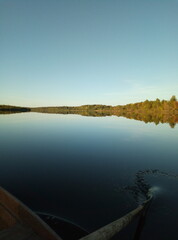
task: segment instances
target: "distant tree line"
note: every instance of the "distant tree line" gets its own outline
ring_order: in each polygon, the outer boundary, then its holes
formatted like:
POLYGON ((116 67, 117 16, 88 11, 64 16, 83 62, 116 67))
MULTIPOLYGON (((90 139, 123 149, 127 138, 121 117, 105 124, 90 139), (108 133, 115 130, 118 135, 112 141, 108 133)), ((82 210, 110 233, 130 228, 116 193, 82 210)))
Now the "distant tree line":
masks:
POLYGON ((29 111, 45 113, 68 114, 79 114, 85 116, 109 116, 114 115, 119 116, 123 116, 127 118, 143 121, 146 123, 150 122, 154 122, 155 124, 164 123, 169 123, 171 127, 174 127, 177 122, 178 124, 178 102, 176 96, 172 96, 169 100, 161 100, 157 98, 155 101, 146 100, 143 102, 134 103, 123 105, 114 106, 97 104, 93 105, 85 105, 74 107, 76 106, 68 107, 70 106, 54 107, 48 107, 26 108, 18 107, 14 106, 0 105, 0 113, 5 113, 24 112, 29 111))
POLYGON ((137 111, 156 112, 154 111, 160 112, 167 111, 171 112, 178 111, 178 102, 175 96, 172 96, 170 100, 162 100, 162 101, 159 99, 158 98, 154 101, 145 100, 144 102, 135 103, 133 104, 129 104, 122 106, 117 106, 119 110, 124 111, 137 111))
POLYGON ((26 107, 11 106, 9 105, 0 105, 0 113, 5 114, 6 112, 7 114, 10 113, 27 112, 31 111, 31 109, 26 107))

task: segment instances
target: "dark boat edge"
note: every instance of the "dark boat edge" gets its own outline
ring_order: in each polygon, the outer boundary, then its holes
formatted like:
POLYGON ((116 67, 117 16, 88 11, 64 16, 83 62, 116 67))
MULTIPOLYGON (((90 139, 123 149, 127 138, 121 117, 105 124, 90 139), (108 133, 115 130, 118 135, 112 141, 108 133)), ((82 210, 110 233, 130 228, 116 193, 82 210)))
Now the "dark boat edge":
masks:
POLYGON ((31 210, 26 206, 19 200, 12 195, 7 191, 1 187, 0 188, 0 204, 1 208, 4 208, 14 219, 14 223, 12 220, 11 225, 16 223, 16 222, 29 227, 33 230, 34 234, 35 233, 41 238, 45 240, 62 240, 62 238, 57 235, 44 221, 31 210))

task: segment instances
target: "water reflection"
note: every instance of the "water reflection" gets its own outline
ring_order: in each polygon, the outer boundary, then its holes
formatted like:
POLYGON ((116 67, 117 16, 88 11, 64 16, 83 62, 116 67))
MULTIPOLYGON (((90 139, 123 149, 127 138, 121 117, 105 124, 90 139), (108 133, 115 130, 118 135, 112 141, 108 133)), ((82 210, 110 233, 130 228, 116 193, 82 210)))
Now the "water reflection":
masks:
MULTIPOLYGON (((56 110, 56 108, 39 108, 41 109, 32 110, 32 112, 46 113, 53 114, 64 114, 68 115, 69 114, 75 114, 83 116, 98 117, 112 116, 123 117, 130 119, 132 119, 142 121, 146 123, 155 123, 155 125, 166 123, 168 123, 171 128, 174 128, 178 122, 178 115, 177 113, 173 113, 169 114, 169 113, 151 112, 153 113, 145 112, 136 112, 138 113, 130 112, 124 112, 118 113, 107 111, 109 112, 87 111, 83 111, 69 110, 64 112, 63 110, 56 110)), ((0 111, 0 114, 12 114, 19 113, 19 111, 0 111)))
MULTIPOLYGON (((174 127, 174 132, 165 124, 146 124, 142 122, 115 116, 97 117, 84 117, 79 115, 43 114, 33 112, 0 116, 0 167, 1 171, 0 178, 0 185, 16 196, 33 210, 66 219, 82 227, 90 232, 124 215, 136 207, 137 203, 129 193, 114 191, 120 187, 134 185, 136 172, 146 169, 157 169, 163 172, 171 172, 178 173, 177 157, 178 153, 178 129, 174 127)), ((157 186, 163 189, 161 193, 154 201, 149 213, 148 219, 143 239, 160 239, 164 240, 175 239, 177 232, 177 217, 178 209, 177 205, 178 197, 177 181, 161 176, 154 177, 148 174, 147 179, 149 186, 157 186), (164 226, 164 234, 154 227, 164 226)), ((126 232, 124 239, 129 239, 126 232)))

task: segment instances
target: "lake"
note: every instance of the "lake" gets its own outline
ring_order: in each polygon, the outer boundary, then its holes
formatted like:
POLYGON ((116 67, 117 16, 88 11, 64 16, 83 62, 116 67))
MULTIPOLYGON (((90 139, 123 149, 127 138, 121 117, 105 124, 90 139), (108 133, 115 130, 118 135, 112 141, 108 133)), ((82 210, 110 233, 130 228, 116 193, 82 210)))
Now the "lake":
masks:
MULTIPOLYGON (((124 186, 133 185, 135 177, 137 172, 156 169, 169 174, 178 174, 178 127, 172 128, 167 123, 157 125, 115 116, 101 117, 88 117, 77 115, 47 114, 40 113, 17 113, 19 114, 0 115, 0 184, 23 202, 35 212, 48 214, 64 219, 80 226, 90 232, 122 216, 139 205, 131 192, 121 190, 124 186)), ((178 178, 159 174, 145 174, 145 179, 150 185, 158 189, 154 195, 154 199, 149 209, 145 225, 142 232, 141 239, 147 239, 176 240, 178 233, 177 225, 178 213, 178 178)), ((128 232, 123 232, 120 239, 132 239, 134 229, 128 228, 128 232)))

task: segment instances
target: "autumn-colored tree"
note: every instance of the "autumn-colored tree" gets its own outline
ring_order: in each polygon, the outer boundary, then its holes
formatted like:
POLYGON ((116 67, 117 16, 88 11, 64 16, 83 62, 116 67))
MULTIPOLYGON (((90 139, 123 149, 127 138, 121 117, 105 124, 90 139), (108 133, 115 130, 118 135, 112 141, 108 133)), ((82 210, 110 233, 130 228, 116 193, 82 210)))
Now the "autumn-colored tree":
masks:
POLYGON ((170 100, 172 102, 177 101, 177 100, 175 95, 173 95, 170 100))

